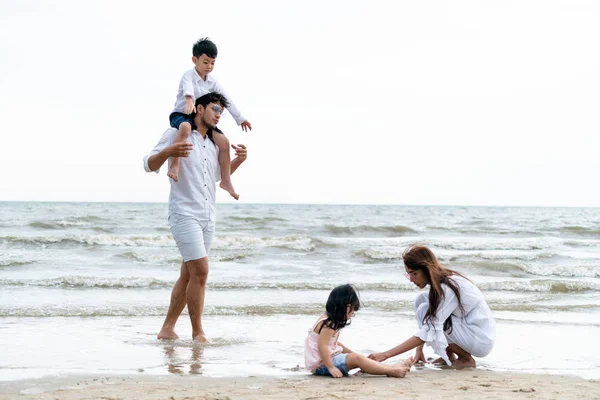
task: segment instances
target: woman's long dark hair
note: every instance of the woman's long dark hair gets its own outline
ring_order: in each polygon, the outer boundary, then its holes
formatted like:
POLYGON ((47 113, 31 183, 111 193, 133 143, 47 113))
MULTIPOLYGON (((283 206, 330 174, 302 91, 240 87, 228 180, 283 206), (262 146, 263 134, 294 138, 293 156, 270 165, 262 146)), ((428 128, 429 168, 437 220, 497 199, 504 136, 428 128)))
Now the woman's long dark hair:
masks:
POLYGON ((358 292, 353 285, 346 284, 337 287, 332 290, 326 304, 326 311, 327 317, 319 329, 319 334, 324 326, 326 326, 336 331, 350 324, 350 322, 347 318, 347 306, 350 305, 353 311, 359 311, 361 303, 358 294, 358 292))
MULTIPOLYGON (((456 295, 458 301, 460 310, 464 315, 464 310, 458 285, 450 278, 453 275, 457 275, 467 279, 464 275, 456 271, 445 268, 439 263, 436 257, 428 247, 420 245, 413 245, 406 249, 403 254, 403 260, 406 267, 411 270, 421 270, 428 280, 431 288, 429 292, 429 307, 422 322, 431 324, 437 317, 437 309, 444 296, 441 284, 447 284, 456 295)), ((452 321, 450 315, 444 322, 443 329, 448 333, 452 333, 452 321)))

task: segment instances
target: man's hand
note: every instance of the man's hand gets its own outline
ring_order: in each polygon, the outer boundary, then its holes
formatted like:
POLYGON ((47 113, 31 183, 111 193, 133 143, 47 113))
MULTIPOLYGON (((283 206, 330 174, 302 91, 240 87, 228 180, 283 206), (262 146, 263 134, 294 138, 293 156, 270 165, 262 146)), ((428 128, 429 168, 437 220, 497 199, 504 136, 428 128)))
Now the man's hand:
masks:
POLYGON ((240 125, 243 131, 245 132, 249 130, 251 131, 252 130, 252 126, 250 122, 248 120, 244 120, 240 125))
POLYGON ((333 378, 339 378, 343 376, 343 374, 337 367, 333 366, 333 367, 327 369, 333 378))
POLYGON ((232 144, 231 146, 235 151, 236 158, 237 156, 241 162, 245 161, 247 157, 247 150, 246 146, 242 144, 234 145, 232 144))
POLYGON ((190 152, 194 148, 192 144, 185 142, 179 142, 173 144, 165 149, 164 151, 167 157, 188 157, 190 152))

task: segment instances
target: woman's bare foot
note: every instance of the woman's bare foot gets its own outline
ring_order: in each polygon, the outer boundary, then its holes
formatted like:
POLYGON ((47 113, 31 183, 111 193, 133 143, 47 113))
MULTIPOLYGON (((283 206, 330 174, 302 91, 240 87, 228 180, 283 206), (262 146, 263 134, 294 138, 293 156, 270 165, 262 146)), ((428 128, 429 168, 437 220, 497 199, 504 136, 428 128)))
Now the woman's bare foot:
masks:
POLYGON ((193 341, 199 343, 208 343, 208 340, 205 334, 203 333, 200 334, 193 337, 193 341))
POLYGON ((227 191, 234 199, 238 200, 239 198, 239 196, 235 191, 231 182, 232 181, 223 181, 222 179, 219 186, 223 189, 227 191))
MULTIPOLYGON (((450 352, 447 348, 446 353, 451 363, 453 363, 457 358, 456 354, 451 351, 450 352)), ((446 361, 441 357, 438 358, 430 362, 433 364, 441 364, 446 365, 446 361)))
POLYGON ((179 336, 171 329, 167 329, 163 328, 161 330, 157 336, 158 339, 165 340, 174 340, 179 339, 179 336))
POLYGON ((453 367, 459 370, 461 369, 470 368, 476 368, 476 364, 475 360, 471 357, 470 357, 466 359, 464 358, 459 358, 454 361, 453 360, 452 367, 453 367))

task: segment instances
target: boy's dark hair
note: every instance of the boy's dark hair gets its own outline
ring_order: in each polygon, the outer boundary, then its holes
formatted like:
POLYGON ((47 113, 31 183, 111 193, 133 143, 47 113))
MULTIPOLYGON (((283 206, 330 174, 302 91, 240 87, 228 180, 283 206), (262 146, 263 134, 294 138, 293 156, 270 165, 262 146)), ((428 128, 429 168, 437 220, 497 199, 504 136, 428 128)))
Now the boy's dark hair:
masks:
POLYGON ((194 45, 193 48, 193 56, 197 58, 201 57, 204 54, 211 58, 217 58, 217 53, 218 53, 216 45, 207 37, 199 39, 194 45))
POLYGON ((320 327, 319 334, 324 325, 334 330, 339 330, 350 324, 350 322, 347 318, 347 307, 349 304, 353 311, 358 311, 361 304, 357 290, 351 284, 346 284, 334 288, 330 294, 326 304, 326 310, 327 318, 320 327))
POLYGON ((222 107, 226 108, 229 107, 229 103, 225 96, 217 92, 210 92, 196 99, 195 106, 201 105, 204 107, 211 103, 220 103, 222 107))

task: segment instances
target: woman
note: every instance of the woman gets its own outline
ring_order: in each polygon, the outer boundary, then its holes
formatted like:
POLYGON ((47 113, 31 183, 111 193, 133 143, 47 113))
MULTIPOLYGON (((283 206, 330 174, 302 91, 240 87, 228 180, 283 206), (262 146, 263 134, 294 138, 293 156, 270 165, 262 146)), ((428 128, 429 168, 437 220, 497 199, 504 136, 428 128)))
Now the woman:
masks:
POLYGON ((479 289, 469 280, 460 273, 443 267, 430 249, 424 246, 411 246, 404 251, 403 256, 406 272, 405 276, 420 289, 430 284, 429 293, 420 293, 415 302, 416 317, 419 329, 415 335, 396 347, 381 353, 370 354, 369 358, 379 361, 401 354, 417 347, 413 362, 425 362, 422 346, 426 343, 432 347, 437 355, 442 356, 433 363, 444 361, 458 369, 477 366, 473 356, 483 357, 489 354, 492 349, 495 338, 495 324, 491 311, 479 289))

